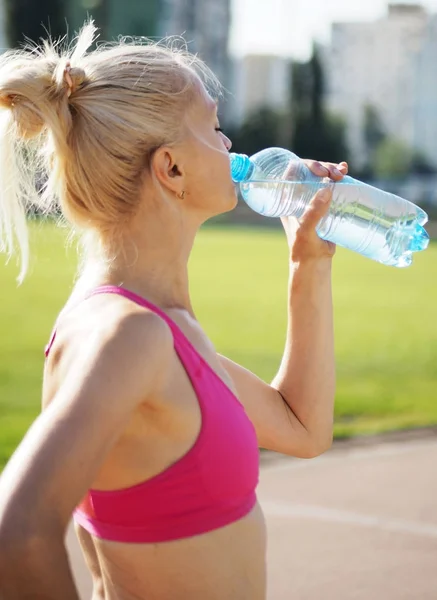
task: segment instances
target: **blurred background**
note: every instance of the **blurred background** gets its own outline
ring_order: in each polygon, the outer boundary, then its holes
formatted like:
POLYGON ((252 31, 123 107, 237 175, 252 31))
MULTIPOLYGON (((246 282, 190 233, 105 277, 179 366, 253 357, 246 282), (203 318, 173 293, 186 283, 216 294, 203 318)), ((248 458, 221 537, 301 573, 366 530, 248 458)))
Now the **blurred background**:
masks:
MULTIPOLYGON (((228 90, 220 107, 221 122, 236 151, 250 154, 269 146, 286 146, 302 157, 349 162, 351 175, 420 204, 431 216, 427 231, 437 236, 434 220, 437 216, 437 0, 414 3, 389 3, 383 0, 356 2, 345 0, 110 0, 0 0, 0 47, 4 49, 47 36, 70 39, 90 15, 100 29, 100 40, 113 40, 121 36, 145 36, 158 39, 167 35, 183 35, 191 51, 198 53, 215 72, 228 90)), ((427 427, 437 424, 437 247, 434 243, 406 270, 385 267, 339 248, 335 263, 334 286, 338 380, 335 436, 344 437, 397 429, 427 427)), ((269 381, 278 368, 284 341, 286 314, 287 250, 278 220, 261 218, 241 203, 233 213, 219 218, 201 231, 191 260, 192 291, 198 316, 217 348, 269 381)), ((71 247, 64 249, 66 232, 48 221, 31 223, 32 268, 23 286, 16 287, 16 264, 0 265, 2 296, 0 354, 0 467, 4 464, 39 410, 44 346, 55 318, 72 286, 77 264, 77 252, 71 247)))

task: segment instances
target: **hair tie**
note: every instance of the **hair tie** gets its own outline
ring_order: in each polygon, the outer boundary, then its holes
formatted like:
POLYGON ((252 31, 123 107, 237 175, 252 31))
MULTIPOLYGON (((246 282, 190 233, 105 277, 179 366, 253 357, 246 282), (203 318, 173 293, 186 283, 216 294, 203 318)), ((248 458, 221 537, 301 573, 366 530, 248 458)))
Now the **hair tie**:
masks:
POLYGON ((64 69, 64 79, 67 84, 68 88, 67 95, 68 99, 71 96, 73 89, 74 86, 72 78, 70 73, 72 68, 71 65, 70 61, 68 61, 64 69))

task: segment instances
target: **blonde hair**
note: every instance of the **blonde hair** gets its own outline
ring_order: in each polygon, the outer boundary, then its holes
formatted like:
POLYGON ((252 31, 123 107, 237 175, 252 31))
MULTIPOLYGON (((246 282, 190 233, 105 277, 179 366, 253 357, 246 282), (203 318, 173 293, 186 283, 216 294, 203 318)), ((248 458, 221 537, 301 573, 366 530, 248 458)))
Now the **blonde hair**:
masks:
POLYGON ((83 232, 96 232, 103 247, 110 245, 117 232, 135 213, 139 200, 139 190, 144 171, 148 168, 152 151, 161 145, 176 142, 181 137, 183 116, 189 106, 199 80, 215 95, 220 94, 220 84, 204 63, 171 40, 154 43, 146 39, 124 39, 89 52, 97 31, 90 21, 80 32, 73 48, 62 49, 48 40, 42 46, 10 51, 0 56, 0 187, 0 248, 10 257, 17 244, 21 252, 21 269, 19 280, 24 279, 29 257, 26 218, 26 213, 33 205, 46 214, 59 209, 70 223, 83 232), (66 67, 71 80, 65 76, 66 67))

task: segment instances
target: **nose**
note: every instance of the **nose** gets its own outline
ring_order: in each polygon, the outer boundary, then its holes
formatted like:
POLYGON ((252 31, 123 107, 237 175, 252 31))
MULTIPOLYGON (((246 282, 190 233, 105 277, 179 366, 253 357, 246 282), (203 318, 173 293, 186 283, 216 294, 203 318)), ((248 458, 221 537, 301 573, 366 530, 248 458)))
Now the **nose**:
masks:
POLYGON ((232 146, 232 142, 224 133, 223 135, 224 141, 226 149, 229 151, 231 150, 232 146))

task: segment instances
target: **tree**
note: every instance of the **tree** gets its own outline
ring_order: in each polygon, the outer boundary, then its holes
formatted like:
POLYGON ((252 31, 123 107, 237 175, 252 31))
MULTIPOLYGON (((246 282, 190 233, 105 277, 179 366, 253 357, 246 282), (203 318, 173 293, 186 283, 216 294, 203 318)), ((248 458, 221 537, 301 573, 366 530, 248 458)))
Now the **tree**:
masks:
POLYGON ((65 16, 67 0, 4 0, 6 24, 6 33, 8 42, 11 47, 21 46, 25 42, 27 38, 33 41, 37 41, 42 37, 47 38, 47 32, 54 39, 58 39, 64 36, 67 32, 66 18, 65 16))
POLYGON ((364 107, 363 130, 363 134, 365 157, 365 162, 357 175, 365 179, 370 179, 374 177, 375 173, 375 162, 376 164, 375 154, 378 148, 387 138, 386 132, 377 109, 371 104, 366 104, 364 107))
POLYGON ((293 63, 292 68, 292 84, 291 105, 288 111, 281 112, 267 107, 261 109, 250 115, 239 129, 229 131, 229 136, 233 142, 233 150, 251 155, 264 148, 275 146, 288 147, 300 157, 339 162, 348 159, 348 153, 345 138, 346 125, 342 118, 329 113, 324 107, 324 82, 323 67, 316 45, 311 60, 306 63, 293 63))
POLYGON ((416 150, 413 153, 411 164, 411 172, 415 174, 421 175, 425 175, 436 174, 437 170, 436 166, 432 164, 424 154, 423 152, 416 150))
POLYGON ((311 60, 307 63, 294 63, 292 67, 292 102, 291 107, 292 135, 289 145, 298 156, 336 162, 347 160, 348 154, 345 138, 346 126, 343 120, 339 117, 329 114, 325 107, 324 101, 325 91, 323 68, 318 49, 315 44, 311 60))
POLYGON ((284 145, 283 132, 286 117, 277 111, 268 107, 264 107, 250 114, 239 128, 233 131, 231 127, 227 132, 233 144, 233 151, 251 155, 265 148, 284 145))
POLYGON ((312 120, 313 120, 314 126, 323 130, 326 124, 325 116, 324 103, 325 83, 323 70, 317 46, 314 44, 313 53, 309 65, 309 69, 311 77, 310 108, 312 120))
POLYGON ((379 145, 375 152, 375 159, 373 167, 376 177, 384 179, 391 178, 401 178, 406 176, 411 170, 412 161, 413 157, 413 153, 409 147, 401 141, 391 138, 385 138, 379 145))
POLYGON ((366 104, 364 108, 364 139, 368 155, 370 161, 372 158, 372 154, 380 144, 386 137, 386 133, 379 114, 376 108, 370 104, 366 104))

